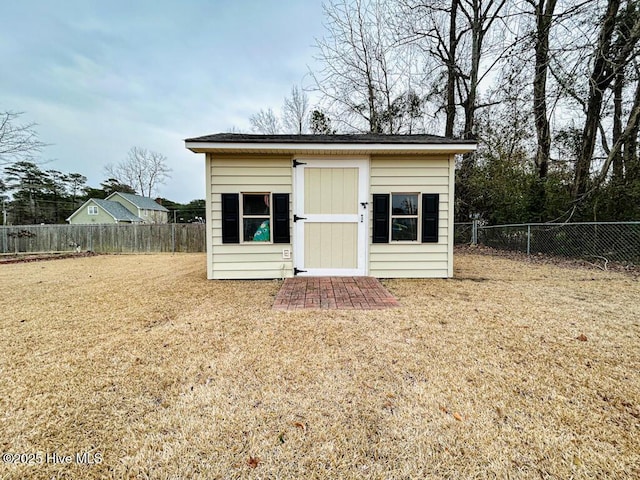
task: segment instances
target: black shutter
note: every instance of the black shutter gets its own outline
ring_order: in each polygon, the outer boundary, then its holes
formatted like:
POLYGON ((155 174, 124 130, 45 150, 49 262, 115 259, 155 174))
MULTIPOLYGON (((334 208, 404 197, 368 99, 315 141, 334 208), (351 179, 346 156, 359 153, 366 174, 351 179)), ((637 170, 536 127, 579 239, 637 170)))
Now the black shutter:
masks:
POLYGON ((422 242, 427 243, 438 243, 438 227, 439 205, 439 194, 422 194, 422 242))
POLYGON ((239 194, 235 193, 229 194, 221 194, 222 206, 222 243, 240 243, 240 230, 239 207, 239 194))
POLYGON ((273 232, 273 243, 290 243, 290 227, 289 204, 289 194, 284 193, 274 194, 272 195, 273 201, 273 219, 274 223, 273 232))
POLYGON ((389 207, 390 199, 390 194, 373 194, 373 243, 389 243, 389 231, 390 211, 389 207))

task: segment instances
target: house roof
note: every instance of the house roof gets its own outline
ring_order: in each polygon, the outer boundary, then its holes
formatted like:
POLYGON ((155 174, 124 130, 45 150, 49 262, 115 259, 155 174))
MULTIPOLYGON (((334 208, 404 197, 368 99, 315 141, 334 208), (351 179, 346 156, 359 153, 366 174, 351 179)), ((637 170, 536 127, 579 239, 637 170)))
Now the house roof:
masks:
POLYGON ((88 201, 92 201, 102 208, 116 220, 121 221, 142 222, 143 220, 129 211, 121 204, 117 202, 108 200, 96 199, 91 199, 88 201))
POLYGON ((114 196, 118 195, 124 198, 133 204, 140 209, 161 211, 168 212, 169 210, 163 206, 159 204, 150 198, 134 194, 119 192, 114 192, 106 198, 109 199, 114 196))
POLYGON ((337 153, 361 154, 382 153, 424 153, 428 152, 437 153, 462 153, 476 150, 478 143, 474 140, 451 138, 432 135, 391 135, 369 134, 319 135, 270 135, 220 133, 186 139, 185 146, 195 153, 214 152, 259 153, 263 152, 282 153, 337 153))
POLYGON ((268 135, 256 134, 219 133, 186 139, 185 142, 244 143, 288 143, 297 144, 320 143, 333 144, 337 143, 376 144, 475 144, 477 141, 423 134, 407 135, 358 134, 344 134, 326 135, 304 134, 299 135, 291 134, 268 135))

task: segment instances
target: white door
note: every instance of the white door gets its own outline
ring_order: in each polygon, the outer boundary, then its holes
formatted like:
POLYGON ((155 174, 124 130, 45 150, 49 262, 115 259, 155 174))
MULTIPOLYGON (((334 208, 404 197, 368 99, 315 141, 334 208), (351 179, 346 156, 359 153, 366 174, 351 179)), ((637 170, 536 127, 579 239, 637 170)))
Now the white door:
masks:
POLYGON ((368 159, 348 160, 314 159, 300 159, 295 169, 294 236, 294 250, 296 271, 299 275, 314 276, 361 276, 366 275, 368 208, 368 159))

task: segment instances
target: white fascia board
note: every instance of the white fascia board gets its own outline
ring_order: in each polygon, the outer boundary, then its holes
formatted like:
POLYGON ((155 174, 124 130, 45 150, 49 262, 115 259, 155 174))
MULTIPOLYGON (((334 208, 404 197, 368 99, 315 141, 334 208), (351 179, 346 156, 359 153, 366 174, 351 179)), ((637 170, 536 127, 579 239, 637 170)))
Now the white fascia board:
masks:
POLYGON ((185 147, 195 153, 202 153, 220 151, 253 151, 257 152, 280 151, 289 151, 293 153, 303 153, 307 151, 356 151, 364 153, 379 152, 403 152, 428 153, 432 152, 445 153, 465 153, 477 150, 477 144, 453 144, 449 143, 437 144, 396 144, 352 143, 311 143, 307 144, 293 143, 225 143, 203 142, 185 142, 185 147))

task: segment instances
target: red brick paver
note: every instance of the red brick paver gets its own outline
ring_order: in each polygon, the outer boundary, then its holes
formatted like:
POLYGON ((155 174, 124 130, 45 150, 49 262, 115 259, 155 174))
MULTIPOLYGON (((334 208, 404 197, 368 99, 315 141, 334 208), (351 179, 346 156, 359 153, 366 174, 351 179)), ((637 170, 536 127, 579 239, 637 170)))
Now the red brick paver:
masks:
POLYGON ((276 297, 273 308, 280 310, 315 309, 360 309, 365 310, 380 309, 400 306, 399 302, 392 296, 376 278, 370 277, 293 277, 285 280, 276 297))

